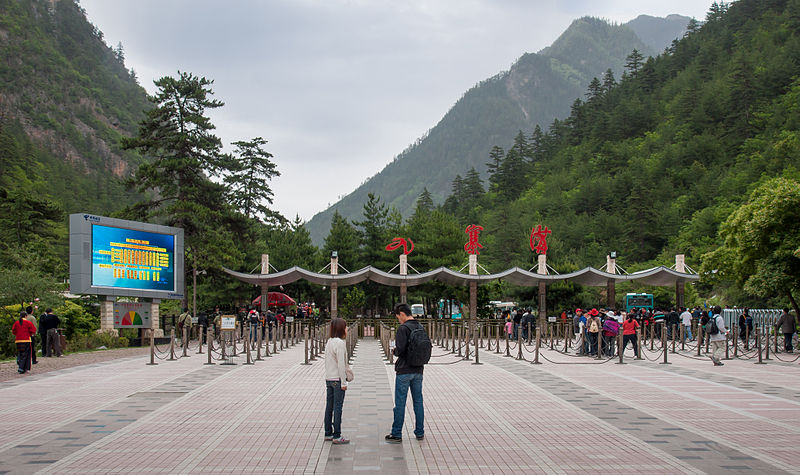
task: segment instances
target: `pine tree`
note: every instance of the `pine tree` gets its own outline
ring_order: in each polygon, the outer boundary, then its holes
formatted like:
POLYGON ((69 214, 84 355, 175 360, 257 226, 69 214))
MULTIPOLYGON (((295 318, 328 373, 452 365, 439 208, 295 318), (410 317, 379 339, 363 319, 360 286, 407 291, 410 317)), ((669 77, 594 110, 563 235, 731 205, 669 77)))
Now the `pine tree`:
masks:
POLYGON ((239 141, 232 143, 237 148, 232 156, 231 172, 226 176, 225 180, 230 189, 230 198, 233 205, 248 218, 259 218, 269 222, 279 222, 283 219, 279 214, 269 209, 264 202, 272 204, 273 193, 268 183, 273 178, 280 175, 275 164, 270 159, 274 156, 262 148, 268 142, 259 136, 249 141, 239 141))

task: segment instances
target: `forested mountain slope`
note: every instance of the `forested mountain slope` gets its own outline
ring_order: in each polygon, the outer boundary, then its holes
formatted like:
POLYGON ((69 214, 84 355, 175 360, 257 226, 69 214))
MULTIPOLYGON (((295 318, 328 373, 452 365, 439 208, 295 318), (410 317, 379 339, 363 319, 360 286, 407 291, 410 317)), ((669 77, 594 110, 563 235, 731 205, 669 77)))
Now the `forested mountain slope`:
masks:
MULTIPOLYGON (((562 118, 569 114, 570 104, 583 94, 591 79, 610 69, 618 76, 622 73, 625 58, 634 48, 646 55, 658 54, 675 38, 681 37, 690 18, 684 17, 683 25, 675 21, 675 15, 668 20, 650 17, 647 29, 662 38, 670 38, 657 48, 652 48, 640 40, 629 25, 613 25, 595 18, 579 18, 549 47, 537 53, 525 54, 507 71, 481 82, 467 92, 426 135, 407 148, 379 173, 330 208, 318 214, 306 224, 315 242, 319 244, 328 231, 334 209, 348 219, 357 219, 369 193, 379 194, 388 205, 397 208, 405 217, 412 211, 416 197, 427 187, 435 202, 440 204, 450 191, 450 183, 456 174, 465 174, 473 167, 485 178, 489 151, 495 145, 509 147, 518 130, 532 130, 537 124, 546 127, 555 118, 562 118)), ((640 25, 642 20, 638 19, 630 23, 640 25)))
MULTIPOLYGON (((0 0, 0 210, 0 233, 5 241, 27 245, 52 234, 65 235, 65 213, 84 211, 110 213, 137 199, 120 183, 141 160, 137 153, 121 150, 120 138, 134 133, 145 109, 149 107, 145 90, 138 85, 134 73, 124 67, 124 53, 121 46, 113 50, 104 43, 102 33, 87 21, 84 11, 73 0, 0 0)), ((49 254, 50 250, 39 248, 37 254, 49 254)))

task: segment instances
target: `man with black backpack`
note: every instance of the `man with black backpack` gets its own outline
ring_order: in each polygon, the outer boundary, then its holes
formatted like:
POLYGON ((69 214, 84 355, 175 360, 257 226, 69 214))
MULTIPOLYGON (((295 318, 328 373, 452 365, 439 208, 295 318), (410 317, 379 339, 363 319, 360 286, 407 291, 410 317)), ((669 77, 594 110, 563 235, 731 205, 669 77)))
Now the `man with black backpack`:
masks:
POLYGON ((722 366, 721 358, 724 353, 725 343, 728 337, 729 332, 725 325, 723 317, 721 316, 722 310, 720 306, 713 307, 713 314, 708 320, 704 328, 705 332, 709 335, 709 339, 713 348, 711 358, 715 366, 722 366))
POLYGON ((396 358, 395 365, 396 376, 395 383, 395 397, 394 418, 391 433, 384 438, 390 443, 402 443, 402 431, 404 420, 407 396, 410 388, 415 416, 415 428, 414 433, 418 441, 424 439, 424 411, 422 389, 424 365, 429 361, 432 348, 431 342, 422 325, 413 318, 410 307, 405 303, 396 304, 393 312, 401 325, 397 328, 393 351, 396 358))

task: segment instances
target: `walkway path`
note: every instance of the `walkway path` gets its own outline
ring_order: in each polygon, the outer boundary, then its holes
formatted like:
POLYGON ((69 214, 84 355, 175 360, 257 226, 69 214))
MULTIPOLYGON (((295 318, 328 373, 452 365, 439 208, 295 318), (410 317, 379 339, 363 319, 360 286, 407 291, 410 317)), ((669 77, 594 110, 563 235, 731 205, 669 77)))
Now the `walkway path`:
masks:
MULTIPOLYGON (((382 358, 376 340, 361 340, 352 363, 356 377, 346 394, 343 433, 352 444, 338 447, 324 442, 321 421, 324 408, 323 359, 304 366, 301 344, 253 365, 221 366, 204 366, 204 354, 147 367, 145 357, 126 358, 0 384, 0 473, 102 473, 125 472, 188 473, 567 473, 589 471, 603 473, 797 473, 795 458, 800 435, 800 364, 755 365, 752 361, 728 361, 724 367, 715 367, 707 360, 673 357, 671 366, 643 360, 626 364, 535 364, 482 351, 480 366, 435 349, 433 361, 425 370, 426 439, 416 442, 408 422, 414 423, 409 401, 403 444, 391 445, 382 440, 391 425, 394 372, 382 358)), ((549 360, 587 362, 548 352, 549 360)))

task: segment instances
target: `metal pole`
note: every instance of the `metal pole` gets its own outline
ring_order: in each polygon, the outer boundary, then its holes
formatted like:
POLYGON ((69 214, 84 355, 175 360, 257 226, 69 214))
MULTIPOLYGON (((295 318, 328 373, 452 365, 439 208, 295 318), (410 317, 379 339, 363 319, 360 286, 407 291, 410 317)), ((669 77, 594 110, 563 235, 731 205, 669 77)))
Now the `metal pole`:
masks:
POLYGON ((254 364, 251 359, 251 337, 252 325, 248 322, 247 329, 247 341, 245 342, 246 356, 246 360, 245 365, 252 365, 254 364))
POLYGON ((697 328, 697 335, 696 339, 697 343, 697 357, 701 356, 701 350, 703 343, 704 336, 703 331, 703 326, 698 323, 697 328))
POLYGON ((641 344, 642 342, 641 338, 642 334, 641 330, 637 329, 636 332, 637 348, 636 355, 636 359, 641 361, 642 357, 641 356, 642 346, 641 344))
POLYGON ((678 330, 676 325, 673 324, 672 337, 672 353, 676 353, 676 342, 678 330))
POLYGON ((508 332, 504 332, 505 336, 506 348, 506 352, 505 356, 507 357, 511 357, 510 353, 510 349, 509 338, 508 332))
POLYGON ((470 338, 474 330, 472 318, 470 320, 466 327, 464 327, 464 337, 465 355, 464 360, 471 360, 470 355, 470 338))
POLYGON ((680 326, 680 330, 681 346, 682 351, 685 351, 685 325, 681 324, 680 326))
POLYGON ((617 336, 618 344, 618 352, 619 360, 617 364, 625 364, 623 360, 623 335, 622 331, 619 331, 617 336))
MULTIPOLYGON (((667 329, 665 324, 662 328, 662 335, 663 357, 663 361, 659 364, 672 364, 667 361, 668 358, 668 353, 669 353, 667 345, 667 329)), ((673 340, 673 350, 674 348, 674 338, 673 340)))
POLYGON ((207 339, 208 343, 207 352, 207 361, 204 365, 216 365, 212 361, 212 349, 213 335, 213 331, 211 327, 207 327, 207 339))
POLYGON ((155 362, 155 356, 154 333, 154 329, 150 329, 150 363, 147 364, 150 365, 156 365, 159 364, 155 362))
POLYGON ((770 355, 770 347, 769 340, 768 327, 766 326, 762 326, 764 335, 764 339, 766 343, 764 346, 765 346, 765 360, 771 360, 770 355))
POLYGON ((516 359, 518 360, 522 360, 523 358, 522 349, 523 341, 521 328, 520 328, 517 335, 518 341, 517 340, 518 346, 518 354, 516 359))
POLYGON ((175 335, 174 326, 171 330, 170 343, 170 356, 169 361, 173 361, 176 360, 174 352, 175 335))
POLYGON ((305 326, 304 327, 304 340, 305 344, 304 357, 304 361, 303 365, 310 365, 309 360, 309 330, 307 325, 305 326))
POLYGON ((183 328, 182 335, 182 342, 183 352, 182 356, 184 357, 188 357, 187 350, 188 352, 188 329, 185 325, 183 328))
POLYGON ((758 362, 755 364, 765 364, 762 359, 762 352, 760 334, 759 332, 756 332, 756 342, 758 353, 758 362))
POLYGON ((536 342, 535 351, 535 356, 534 360, 531 364, 541 364, 539 361, 540 345, 541 341, 540 328, 538 324, 536 327, 536 335, 535 344, 536 342))
POLYGON ((475 356, 475 360, 473 364, 476 365, 480 365, 479 358, 479 343, 478 341, 479 337, 478 332, 474 332, 475 342, 474 348, 475 356))

